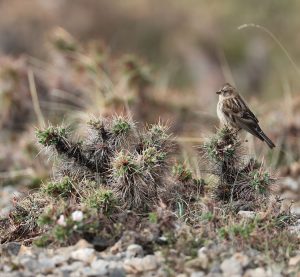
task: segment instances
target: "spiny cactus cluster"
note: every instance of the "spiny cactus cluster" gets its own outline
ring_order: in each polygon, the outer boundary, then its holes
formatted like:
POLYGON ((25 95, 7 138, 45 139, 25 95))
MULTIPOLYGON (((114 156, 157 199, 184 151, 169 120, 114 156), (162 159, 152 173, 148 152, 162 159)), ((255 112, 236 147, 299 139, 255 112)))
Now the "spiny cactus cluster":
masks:
POLYGON ((209 171, 214 175, 218 177, 218 182, 214 192, 216 198, 225 202, 239 201, 243 202, 247 202, 261 199, 262 196, 266 196, 269 194, 271 186, 275 180, 270 174, 269 172, 264 169, 263 164, 245 154, 240 138, 238 136, 236 131, 226 127, 219 130, 216 135, 206 142, 202 148, 203 158, 210 163, 209 171))
POLYGON ((53 180, 42 185, 40 191, 16 202, 15 208, 10 214, 8 218, 1 221, 3 226, 0 230, 3 238, 2 242, 11 241, 21 237, 25 239, 34 238, 35 243, 40 246, 52 243, 63 245, 73 244, 80 238, 85 238, 99 248, 103 249, 116 242, 124 230, 131 229, 130 224, 139 225, 152 223, 168 233, 175 226, 177 218, 193 226, 201 226, 208 235, 212 228, 224 224, 205 226, 209 223, 214 224, 223 220, 222 216, 215 213, 214 207, 224 207, 224 203, 231 204, 236 208, 228 210, 235 220, 236 210, 242 207, 255 208, 257 203, 265 205, 267 201, 257 201, 267 199, 274 178, 264 169, 262 164, 243 154, 241 141, 233 130, 226 128, 220 130, 202 146, 202 153, 205 163, 200 165, 200 172, 209 163, 210 172, 216 176, 217 183, 215 187, 203 180, 195 178, 186 163, 175 162, 174 140, 168 133, 167 127, 161 124, 150 125, 143 129, 139 128, 129 117, 116 116, 112 118, 91 119, 87 124, 88 128, 86 135, 76 141, 67 128, 51 126, 36 132, 39 142, 55 160, 55 172, 53 180), (213 186, 214 199, 206 196, 213 186), (159 210, 165 211, 166 217, 160 218, 159 210))
MULTIPOLYGON (((101 186, 106 186, 113 190, 116 196, 125 207, 139 209, 146 209, 154 205, 160 198, 160 192, 164 191, 168 183, 164 178, 172 144, 170 137, 167 133, 167 128, 160 124, 151 125, 144 132, 139 132, 131 119, 125 117, 117 116, 111 119, 99 119, 91 120, 88 124, 89 129, 86 137, 81 141, 73 142, 66 128, 50 126, 44 130, 37 130, 38 141, 52 153, 56 153, 58 157, 57 172, 57 176, 65 178, 65 176, 78 183, 87 180, 98 183, 101 186)), ((65 182, 58 181, 60 185, 48 184, 46 191, 57 192, 65 182)), ((65 195, 68 192, 61 192, 65 195)))

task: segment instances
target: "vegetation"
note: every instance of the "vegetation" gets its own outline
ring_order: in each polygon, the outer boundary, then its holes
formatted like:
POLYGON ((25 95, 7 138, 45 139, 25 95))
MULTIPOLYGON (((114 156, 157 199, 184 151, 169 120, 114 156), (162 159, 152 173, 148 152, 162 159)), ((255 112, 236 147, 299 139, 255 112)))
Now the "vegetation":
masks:
MULTIPOLYGON (((253 74, 249 50, 258 46, 263 57, 256 62, 263 71, 261 60, 266 61, 266 47, 262 38, 248 49, 244 38, 236 43, 223 45, 228 64, 221 51, 215 51, 216 39, 210 36, 203 40, 178 44, 175 34, 158 39, 163 50, 176 57, 170 65, 164 66, 158 71, 156 65, 165 63, 161 58, 155 57, 156 64, 150 66, 139 57, 132 55, 114 55, 115 50, 98 41, 81 43, 62 28, 56 28, 50 32, 47 44, 47 63, 29 56, 1 59, 0 80, 0 183, 9 188, 17 183, 26 188, 24 194, 13 197, 11 209, 0 217, 0 243, 16 242, 50 248, 73 245, 82 238, 88 241, 99 251, 107 250, 117 242, 134 242, 140 244, 148 255, 158 250, 165 262, 165 269, 171 277, 177 275, 197 258, 199 249, 208 248, 213 255, 207 257, 209 264, 221 263, 224 256, 235 252, 258 253, 258 263, 250 264, 249 268, 280 262, 287 268, 289 258, 299 254, 299 230, 299 219, 279 196, 283 189, 282 176, 299 177, 299 99, 295 96, 285 99, 289 106, 281 110, 271 108, 273 99, 264 106, 256 105, 258 115, 263 113, 262 122, 277 146, 272 152, 257 143, 243 139, 243 135, 226 127, 212 131, 218 122, 208 114, 214 94, 209 92, 221 82, 218 73, 211 75, 201 68, 200 84, 195 82, 196 90, 186 86, 191 72, 177 68, 178 60, 190 68, 198 68, 198 57, 205 61, 204 68, 218 68, 219 58, 226 76, 230 76, 229 65, 248 72, 249 84, 243 84, 250 92, 262 91, 269 82, 268 89, 280 94, 278 87, 285 87, 286 95, 291 95, 286 85, 278 86, 277 74, 253 74), (242 63, 250 60, 250 69, 242 69, 242 63), (179 51, 184 57, 182 62, 177 56, 179 51), (205 79, 213 81, 209 86, 205 83, 205 79), (273 122, 277 126, 270 131, 273 122)), ((147 8, 143 13, 152 25, 153 20, 147 8)), ((166 21, 161 26, 177 24, 166 21)), ((208 272, 197 264, 196 269, 208 272)), ((178 29, 183 34, 186 26, 178 29)), ((213 5, 207 5, 206 9, 213 9, 213 5)), ((298 190, 292 195, 297 197, 298 190)))

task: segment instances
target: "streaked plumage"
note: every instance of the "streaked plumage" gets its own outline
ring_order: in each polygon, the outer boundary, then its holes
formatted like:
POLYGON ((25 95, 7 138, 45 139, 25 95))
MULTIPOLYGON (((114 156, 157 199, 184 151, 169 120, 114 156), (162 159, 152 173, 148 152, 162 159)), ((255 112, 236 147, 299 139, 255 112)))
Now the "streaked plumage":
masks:
POLYGON ((238 93, 235 88, 228 83, 227 83, 216 93, 219 94, 219 101, 217 107, 217 114, 222 125, 226 125, 230 127, 238 130, 243 129, 247 131, 261 140, 266 142, 271 149, 275 147, 274 143, 266 136, 259 126, 259 122, 255 115, 251 111, 247 105, 238 93))

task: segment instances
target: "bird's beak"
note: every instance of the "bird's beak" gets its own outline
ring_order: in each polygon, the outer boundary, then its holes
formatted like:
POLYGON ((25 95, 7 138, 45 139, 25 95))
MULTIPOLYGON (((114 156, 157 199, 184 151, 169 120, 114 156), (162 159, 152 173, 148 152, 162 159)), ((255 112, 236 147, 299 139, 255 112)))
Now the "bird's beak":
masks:
POLYGON ((215 93, 219 95, 221 94, 221 90, 219 90, 215 93))

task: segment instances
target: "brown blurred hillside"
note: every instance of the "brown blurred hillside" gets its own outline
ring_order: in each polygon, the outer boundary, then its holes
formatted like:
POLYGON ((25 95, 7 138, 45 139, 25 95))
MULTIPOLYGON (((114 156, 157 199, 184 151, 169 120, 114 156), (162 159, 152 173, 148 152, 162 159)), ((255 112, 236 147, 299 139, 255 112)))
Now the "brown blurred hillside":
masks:
POLYGON ((273 32, 287 48, 296 61, 299 56, 299 40, 296 35, 299 29, 298 12, 300 7, 299 1, 253 1, 245 3, 237 0, 222 2, 218 1, 172 0, 159 1, 155 0, 144 1, 62 0, 49 1, 43 0, 22 1, 18 0, 10 1, 0 1, 0 48, 4 54, 18 55, 24 53, 45 58, 49 55, 44 45, 47 34, 53 27, 60 26, 64 28, 82 42, 92 39, 102 39, 108 46, 113 55, 119 55, 125 53, 134 53, 143 57, 155 67, 163 78, 162 82, 177 86, 187 86, 197 90, 203 100, 210 99, 209 92, 217 87, 225 79, 233 79, 238 86, 246 92, 250 94, 257 92, 269 95, 283 95, 282 83, 287 79, 293 87, 297 85, 297 75, 283 53, 268 35, 257 29, 246 29, 238 32, 237 27, 246 23, 255 23, 266 27, 273 32))

